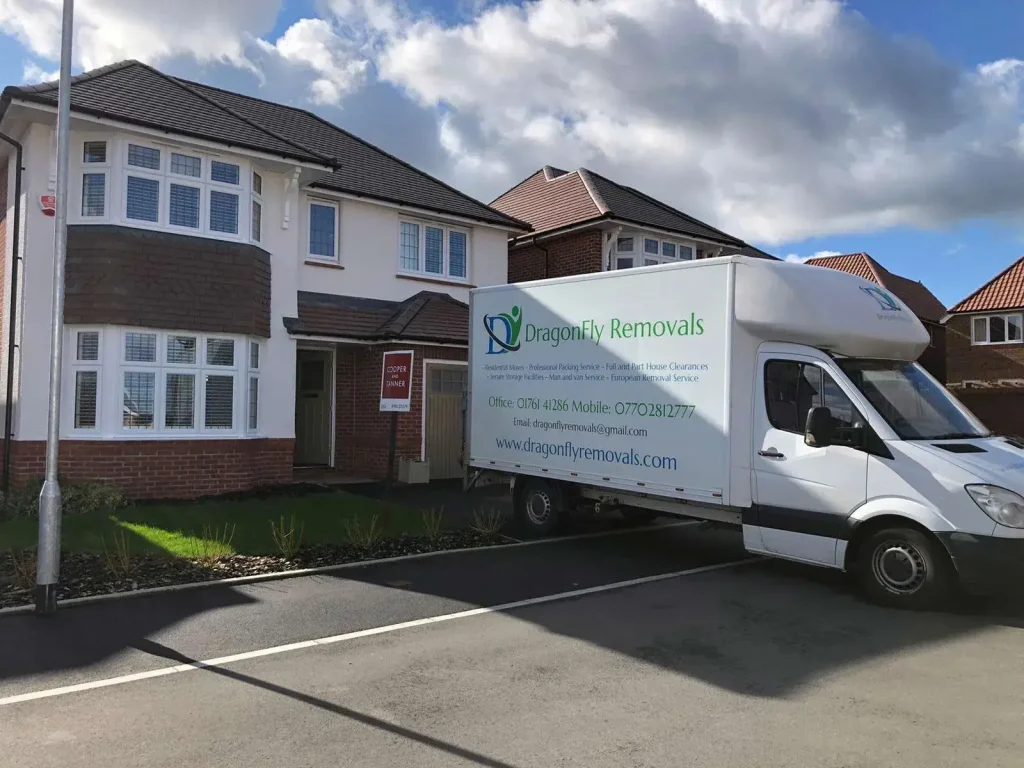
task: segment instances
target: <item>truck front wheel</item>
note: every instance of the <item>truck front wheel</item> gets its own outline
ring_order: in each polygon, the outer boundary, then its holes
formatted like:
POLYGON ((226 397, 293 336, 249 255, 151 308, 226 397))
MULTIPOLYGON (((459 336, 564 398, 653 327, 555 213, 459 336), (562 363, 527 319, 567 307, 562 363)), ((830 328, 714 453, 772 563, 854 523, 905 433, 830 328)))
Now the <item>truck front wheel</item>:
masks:
POLYGON ((516 493, 515 500, 515 511, 516 521, 521 532, 531 538, 538 538, 550 535, 556 531, 563 522, 564 512, 561 494, 555 486, 542 480, 526 479, 516 493))
POLYGON ((926 610, 939 606, 950 597, 955 580, 953 567, 948 555, 939 543, 922 532, 912 528, 888 528, 872 534, 858 546, 856 565, 857 575, 868 596, 876 602, 892 607, 916 610, 926 610))

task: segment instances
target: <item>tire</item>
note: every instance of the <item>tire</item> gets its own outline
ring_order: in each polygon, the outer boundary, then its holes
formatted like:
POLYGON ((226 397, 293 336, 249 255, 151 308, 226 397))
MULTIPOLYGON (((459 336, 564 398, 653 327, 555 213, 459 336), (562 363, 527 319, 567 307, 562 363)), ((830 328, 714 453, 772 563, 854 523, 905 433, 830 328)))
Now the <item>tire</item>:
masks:
POLYGON ((541 538, 552 535, 562 527, 566 517, 561 494, 555 486, 542 480, 527 479, 517 491, 515 498, 515 518, 519 531, 528 538, 541 538))
POLYGON ((659 513, 646 509, 634 507, 621 507, 620 511, 625 520, 634 525, 646 525, 651 523, 658 518, 659 513))
POLYGON ((942 605, 953 595, 955 581, 955 571, 948 555, 940 543, 921 531, 911 528, 888 528, 873 533, 858 546, 856 565, 857 577, 868 596, 874 602, 890 607, 913 610, 928 610, 942 605))

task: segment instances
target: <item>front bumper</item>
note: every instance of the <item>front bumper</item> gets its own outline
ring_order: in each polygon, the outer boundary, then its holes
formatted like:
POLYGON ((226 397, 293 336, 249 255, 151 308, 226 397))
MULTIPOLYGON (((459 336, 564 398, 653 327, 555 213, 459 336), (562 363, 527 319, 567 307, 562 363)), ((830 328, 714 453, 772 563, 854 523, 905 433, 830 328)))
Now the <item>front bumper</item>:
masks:
POLYGON ((1024 538, 1008 538, 954 532, 937 534, 952 557, 962 586, 969 591, 999 592, 1011 587, 1019 590, 1024 583, 1024 538))

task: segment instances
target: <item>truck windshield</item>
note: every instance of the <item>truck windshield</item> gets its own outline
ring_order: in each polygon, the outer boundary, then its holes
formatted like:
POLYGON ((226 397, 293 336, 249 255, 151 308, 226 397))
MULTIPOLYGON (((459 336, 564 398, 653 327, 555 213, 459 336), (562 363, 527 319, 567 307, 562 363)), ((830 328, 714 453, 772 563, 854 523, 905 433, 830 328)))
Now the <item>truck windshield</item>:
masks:
POLYGON ((963 439, 985 437, 990 434, 964 413, 945 390, 926 375, 914 363, 899 361, 852 359, 839 359, 837 364, 903 440, 963 439))

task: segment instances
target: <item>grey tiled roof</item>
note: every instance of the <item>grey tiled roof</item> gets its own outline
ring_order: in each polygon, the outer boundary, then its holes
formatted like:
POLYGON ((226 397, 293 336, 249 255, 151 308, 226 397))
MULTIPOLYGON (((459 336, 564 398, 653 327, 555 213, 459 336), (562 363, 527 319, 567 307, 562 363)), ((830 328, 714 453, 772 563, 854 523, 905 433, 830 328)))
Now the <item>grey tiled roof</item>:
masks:
POLYGON ((373 341, 398 340, 468 343, 469 318, 467 305, 444 293, 423 291, 401 302, 299 291, 298 296, 298 317, 283 319, 289 333, 373 341))
MULTIPOLYGON (((529 226, 470 197, 309 112, 173 77, 135 61, 127 61, 94 70, 72 79, 72 107, 75 111, 166 131, 334 168, 334 173, 317 182, 315 186, 523 230, 529 226)), ((12 97, 55 106, 57 99, 57 83, 47 83, 42 85, 5 88, 0 106, 0 117, 12 97)))

